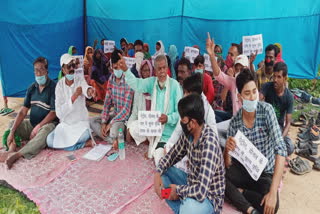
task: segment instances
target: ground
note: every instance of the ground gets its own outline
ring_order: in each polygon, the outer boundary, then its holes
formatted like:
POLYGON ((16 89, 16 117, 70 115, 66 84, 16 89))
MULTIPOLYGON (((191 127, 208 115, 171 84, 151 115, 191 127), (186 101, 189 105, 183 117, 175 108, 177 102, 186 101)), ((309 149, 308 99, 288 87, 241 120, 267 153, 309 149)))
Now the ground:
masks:
MULTIPOLYGON (((279 214, 299 214, 303 213, 308 214, 313 214, 320 213, 319 197, 320 195, 320 172, 313 170, 312 172, 301 176, 295 175, 290 172, 287 172, 283 181, 283 186, 282 191, 280 194, 280 207, 279 214)), ((23 98, 9 98, 9 107, 15 109, 17 113, 23 101, 23 98)), ((0 133, 3 133, 7 126, 7 125, 11 118, 8 116, 0 116, 0 133)), ((0 213, 5 203, 1 197, 5 191, 8 196, 16 198, 20 200, 14 193, 8 192, 4 189, 0 187, 0 213)), ((33 209, 27 202, 22 200, 18 202, 15 200, 8 200, 7 203, 19 203, 19 206, 23 206, 24 202, 28 208, 33 209)), ((289 134, 291 138, 295 141, 298 129, 299 128, 292 127, 289 134)), ((1 109, 3 106, 3 99, 1 98, 0 105, 1 109)), ((319 107, 311 107, 317 110, 320 110, 319 107)), ((29 212, 22 212, 25 213, 34 213, 31 211, 29 212)), ((0 97, 2 96, 0 90, 0 97)), ((296 155, 294 155, 290 158, 292 158, 296 155)))

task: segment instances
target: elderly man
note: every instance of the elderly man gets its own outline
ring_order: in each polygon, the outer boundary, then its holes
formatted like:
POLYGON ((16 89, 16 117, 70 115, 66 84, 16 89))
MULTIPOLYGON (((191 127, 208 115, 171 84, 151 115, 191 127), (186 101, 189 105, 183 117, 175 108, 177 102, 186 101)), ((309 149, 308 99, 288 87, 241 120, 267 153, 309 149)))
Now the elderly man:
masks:
POLYGON ((164 150, 163 148, 166 143, 171 135, 179 119, 177 105, 182 95, 182 93, 178 82, 167 75, 168 65, 166 56, 160 55, 155 58, 155 71, 156 77, 152 77, 144 79, 140 79, 135 77, 130 70, 129 71, 124 60, 121 55, 121 61, 119 62, 119 66, 125 73, 125 79, 128 85, 134 90, 141 93, 149 93, 151 96, 151 111, 160 111, 161 115, 159 121, 162 125, 162 137, 150 137, 140 136, 137 130, 131 130, 131 134, 133 138, 138 145, 142 142, 148 139, 150 143, 149 145, 148 158, 154 157, 155 163, 157 165, 160 159, 164 154, 164 150))
POLYGON ((4 160, 9 170, 17 160, 22 157, 27 159, 31 159, 37 155, 40 151, 46 147, 46 140, 47 136, 55 127, 56 122, 55 103, 55 90, 56 84, 48 76, 48 61, 43 57, 38 57, 33 64, 34 68, 35 82, 28 88, 24 103, 14 121, 11 121, 9 125, 10 133, 6 141, 8 152, 2 153, 0 154, 0 158, 3 163, 4 160), (21 149, 17 152, 16 136, 19 136, 23 140, 28 140, 29 142, 21 149), (30 108, 30 119, 25 119, 28 113, 30 108))

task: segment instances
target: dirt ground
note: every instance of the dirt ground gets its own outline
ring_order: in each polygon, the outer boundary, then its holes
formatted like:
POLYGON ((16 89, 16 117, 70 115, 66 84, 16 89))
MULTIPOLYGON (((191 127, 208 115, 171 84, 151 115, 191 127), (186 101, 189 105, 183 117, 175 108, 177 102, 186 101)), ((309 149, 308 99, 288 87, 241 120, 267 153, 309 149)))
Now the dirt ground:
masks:
MULTIPOLYGON (((320 214, 320 172, 313 170, 311 172, 301 176, 295 175, 288 171, 285 176, 283 183, 284 184, 282 190, 280 194, 280 207, 279 214, 320 214)), ((9 107, 15 109, 17 113, 19 109, 23 102, 23 98, 9 98, 9 107)), ((10 116, 0 116, 0 134, 7 128, 8 121, 10 121, 10 116)), ((299 128, 291 127, 289 135, 295 141, 298 129, 299 128)), ((2 94, 0 90, 0 107, 3 108, 3 103, 2 94)), ((291 159, 292 158, 296 155, 292 155, 291 159)), ((1 85, 0 88, 1 91, 1 85)))

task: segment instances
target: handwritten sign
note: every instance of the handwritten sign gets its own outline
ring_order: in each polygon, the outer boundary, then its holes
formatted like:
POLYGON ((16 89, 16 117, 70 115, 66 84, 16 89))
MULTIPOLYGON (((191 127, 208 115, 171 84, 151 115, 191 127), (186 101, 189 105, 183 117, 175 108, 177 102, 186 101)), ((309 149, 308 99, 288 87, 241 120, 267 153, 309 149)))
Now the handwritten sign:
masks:
POLYGON ((135 63, 135 58, 129 57, 123 57, 125 60, 126 64, 129 69, 133 68, 132 67, 136 62, 135 63))
POLYGON ((79 63, 78 69, 79 68, 83 68, 83 64, 84 60, 83 55, 74 55, 73 57, 75 58, 76 64, 79 63))
MULTIPOLYGON (((211 61, 210 60, 210 56, 208 54, 204 54, 205 62, 205 70, 208 71, 212 71, 210 72, 214 71, 212 69, 211 61)), ((216 59, 217 61, 217 56, 216 59)))
POLYGON ((104 53, 112 53, 114 50, 115 45, 115 41, 109 40, 104 40, 104 53))
POLYGON ((190 62, 193 63, 194 63, 194 59, 199 55, 199 49, 191 47, 185 47, 184 51, 185 55, 186 58, 189 59, 190 62))
POLYGON ((235 136, 236 144, 237 145, 235 150, 234 151, 230 151, 229 154, 240 162, 246 169, 252 178, 256 181, 258 180, 260 176, 267 164, 268 160, 251 142, 244 136, 242 132, 238 130, 238 131, 235 136))
POLYGON ((257 54, 259 54, 263 53, 263 41, 262 34, 258 34, 258 35, 247 36, 243 36, 242 42, 243 46, 243 54, 247 56, 249 56, 257 51, 258 51, 257 54))
POLYGON ((159 111, 139 111, 138 115, 139 131, 139 135, 142 136, 162 136, 162 129, 161 124, 159 121, 160 115, 161 117, 161 112, 159 111))

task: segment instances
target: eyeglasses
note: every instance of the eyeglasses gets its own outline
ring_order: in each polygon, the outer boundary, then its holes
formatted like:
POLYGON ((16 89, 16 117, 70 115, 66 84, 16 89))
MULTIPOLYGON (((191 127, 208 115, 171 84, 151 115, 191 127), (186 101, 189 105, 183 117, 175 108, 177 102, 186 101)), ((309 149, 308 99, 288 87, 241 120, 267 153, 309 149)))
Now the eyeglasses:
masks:
POLYGON ((74 62, 72 62, 68 64, 67 67, 68 69, 75 68, 75 66, 76 66, 74 62))

